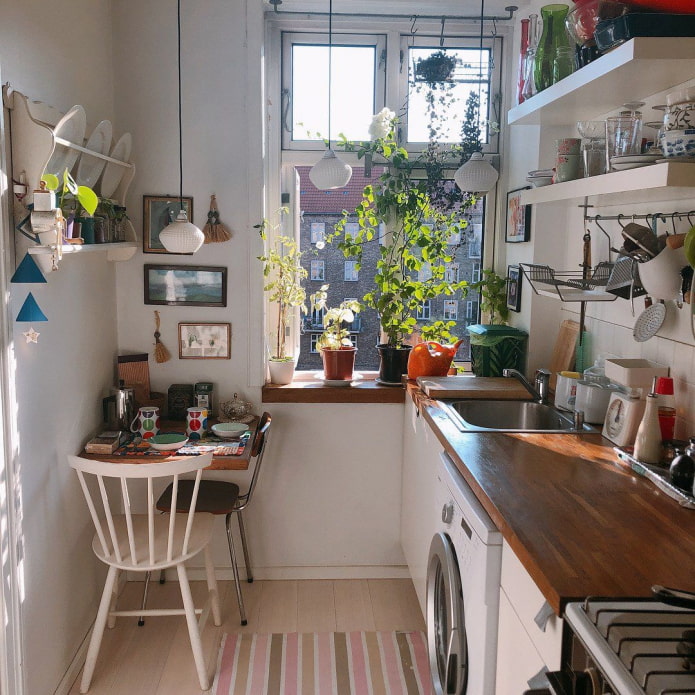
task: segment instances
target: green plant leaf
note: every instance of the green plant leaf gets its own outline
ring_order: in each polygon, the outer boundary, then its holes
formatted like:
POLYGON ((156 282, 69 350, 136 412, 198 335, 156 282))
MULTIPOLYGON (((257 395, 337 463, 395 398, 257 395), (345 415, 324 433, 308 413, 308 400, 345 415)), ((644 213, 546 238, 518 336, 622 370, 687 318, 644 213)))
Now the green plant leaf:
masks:
POLYGON ((44 181, 48 190, 57 190, 60 184, 59 178, 53 174, 48 173, 44 173, 42 177, 41 176, 41 181, 44 181))
POLYGON ((78 200, 89 216, 94 215, 99 202, 98 197, 91 188, 84 186, 77 186, 77 196, 78 200))

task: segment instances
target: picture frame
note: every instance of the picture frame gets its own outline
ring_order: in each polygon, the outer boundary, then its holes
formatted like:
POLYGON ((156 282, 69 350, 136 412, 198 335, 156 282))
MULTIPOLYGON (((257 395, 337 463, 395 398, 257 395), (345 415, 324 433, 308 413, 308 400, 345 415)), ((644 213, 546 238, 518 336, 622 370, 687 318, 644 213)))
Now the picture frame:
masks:
POLYGON ((518 265, 509 265, 507 271, 507 299, 506 301, 508 309, 515 312, 521 312, 521 300, 522 274, 518 265))
POLYGON ((179 336, 179 359, 231 359, 231 323, 214 323, 202 322, 192 323, 180 322, 178 326, 179 336))
POLYGON ((159 239, 159 234, 170 222, 175 220, 182 207, 186 210, 189 220, 193 220, 193 197, 164 196, 143 195, 143 253, 169 254, 159 239))
POLYGON ((529 242, 530 236, 532 207, 521 203, 521 195, 522 191, 528 190, 529 186, 508 192, 507 197, 505 242, 512 243, 529 242))
POLYGON ((219 307, 227 307, 227 268, 220 266, 201 266, 144 264, 144 303, 152 305, 219 307))

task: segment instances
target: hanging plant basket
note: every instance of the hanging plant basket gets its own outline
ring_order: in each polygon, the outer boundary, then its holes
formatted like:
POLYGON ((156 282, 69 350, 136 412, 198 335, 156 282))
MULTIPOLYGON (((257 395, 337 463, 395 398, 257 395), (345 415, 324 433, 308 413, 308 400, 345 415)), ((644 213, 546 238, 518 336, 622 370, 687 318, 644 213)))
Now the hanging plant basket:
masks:
POLYGON ((426 58, 417 60, 415 67, 415 80, 419 82, 424 82, 430 84, 435 84, 453 80, 453 73, 459 61, 457 58, 448 55, 442 51, 438 51, 426 58))

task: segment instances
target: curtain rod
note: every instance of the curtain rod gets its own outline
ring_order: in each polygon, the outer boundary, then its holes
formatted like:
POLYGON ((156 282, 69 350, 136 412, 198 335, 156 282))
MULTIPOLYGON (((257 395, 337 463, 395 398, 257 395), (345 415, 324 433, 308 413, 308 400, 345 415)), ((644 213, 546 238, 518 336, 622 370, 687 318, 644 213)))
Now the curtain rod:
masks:
MULTIPOLYGON (((412 21, 423 20, 452 21, 480 21, 480 15, 424 15, 415 13, 405 14, 381 14, 363 13, 333 12, 333 17, 370 18, 395 19, 395 18, 406 19, 412 21)), ((329 16, 326 12, 288 10, 289 11, 279 11, 278 6, 282 4, 282 0, 268 0, 269 4, 273 6, 274 14, 289 16, 329 16)), ((517 6, 510 5, 503 9, 508 13, 507 16, 487 15, 483 17, 483 21, 509 21, 513 19, 514 13, 518 10, 517 6)))

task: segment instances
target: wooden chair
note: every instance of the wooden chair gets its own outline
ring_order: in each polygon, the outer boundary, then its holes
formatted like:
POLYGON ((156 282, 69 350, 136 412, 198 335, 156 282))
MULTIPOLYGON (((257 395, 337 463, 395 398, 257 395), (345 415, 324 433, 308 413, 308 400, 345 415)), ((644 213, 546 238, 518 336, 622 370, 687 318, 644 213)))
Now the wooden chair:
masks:
POLYGON ((222 624, 217 587, 210 549, 214 518, 211 514, 196 512, 196 504, 203 468, 211 464, 212 454, 207 454, 153 464, 112 463, 72 456, 68 456, 71 467, 76 470, 96 531, 92 545, 93 551, 109 568, 86 658, 80 689, 81 694, 88 692, 106 624, 113 628, 116 616, 137 616, 142 611, 116 610, 117 578, 120 570, 150 572, 176 566, 184 608, 154 609, 144 612, 151 615, 185 615, 201 690, 207 690, 210 684, 205 664, 200 634, 211 607, 215 625, 222 624), (189 502, 184 515, 157 513, 154 502, 154 480, 170 478, 172 499, 180 506, 180 475, 196 472, 188 494, 189 502), (203 609, 195 609, 184 562, 202 551, 204 552, 208 591, 208 601, 203 609), (136 496, 134 483, 129 484, 130 479, 147 480, 147 513, 135 515, 131 507, 131 496, 136 496), (195 618, 200 613, 200 624, 195 618))
MULTIPOLYGON (((253 578, 242 513, 249 505, 258 480, 265 448, 271 423, 271 415, 265 411, 260 419, 251 450, 251 458, 253 462, 253 472, 249 488, 244 494, 240 494, 240 487, 234 483, 217 480, 202 480, 199 487, 196 505, 197 512, 205 512, 215 515, 225 515, 226 531, 242 626, 247 623, 231 526, 232 514, 237 516, 246 566, 247 580, 251 584, 253 578)), ((180 512, 188 510, 194 490, 194 481, 184 481, 179 484, 178 498, 173 498, 173 490, 170 485, 162 494, 156 504, 157 509, 167 513, 173 508, 180 512)), ((146 595, 143 599, 143 607, 146 601, 146 595)))

